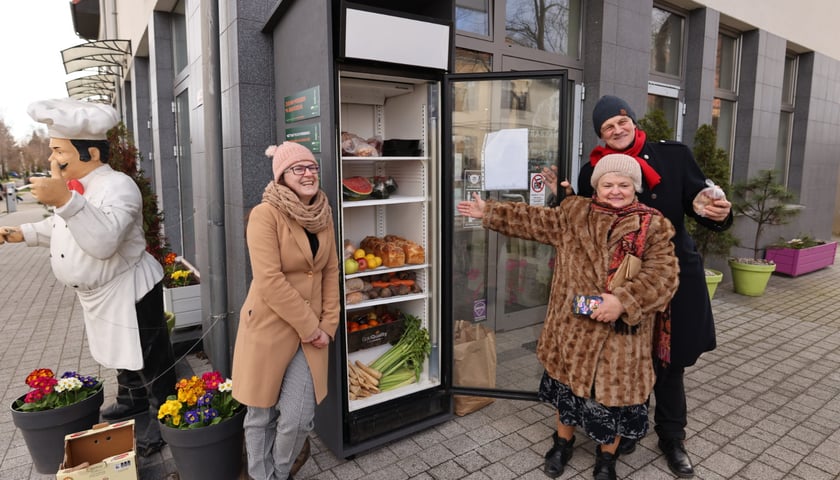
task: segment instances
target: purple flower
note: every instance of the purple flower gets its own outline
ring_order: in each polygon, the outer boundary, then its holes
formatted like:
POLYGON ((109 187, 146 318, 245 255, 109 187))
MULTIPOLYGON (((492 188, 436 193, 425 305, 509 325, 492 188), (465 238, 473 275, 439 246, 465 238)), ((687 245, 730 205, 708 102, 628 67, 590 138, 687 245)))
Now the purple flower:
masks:
POLYGON ((188 410, 185 414, 186 423, 191 425, 202 421, 200 412, 197 408, 192 410, 188 410))
POLYGON ((207 392, 199 398, 197 402, 197 406, 200 407, 209 407, 214 396, 212 392, 207 392))
POLYGON ((213 419, 217 418, 219 416, 219 412, 214 408, 206 408, 203 412, 205 424, 207 424, 211 423, 213 419))

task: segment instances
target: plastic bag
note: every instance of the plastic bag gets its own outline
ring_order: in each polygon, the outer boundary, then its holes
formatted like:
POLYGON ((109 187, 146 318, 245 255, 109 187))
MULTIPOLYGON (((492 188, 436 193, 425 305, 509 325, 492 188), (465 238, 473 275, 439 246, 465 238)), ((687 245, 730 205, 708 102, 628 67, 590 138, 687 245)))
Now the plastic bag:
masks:
POLYGON ((711 204, 716 200, 725 199, 725 192, 711 180, 707 178, 706 183, 707 187, 701 190, 692 202, 694 212, 703 217, 705 212, 705 207, 711 204))

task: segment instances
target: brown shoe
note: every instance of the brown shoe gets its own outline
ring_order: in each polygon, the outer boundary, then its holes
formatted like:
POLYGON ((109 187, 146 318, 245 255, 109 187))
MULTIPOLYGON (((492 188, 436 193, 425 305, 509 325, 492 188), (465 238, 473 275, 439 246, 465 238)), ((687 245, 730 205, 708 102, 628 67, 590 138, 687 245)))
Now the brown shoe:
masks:
POLYGON ((309 458, 311 449, 310 442, 309 438, 307 437, 300 452, 296 458, 290 470, 290 477, 294 475, 299 471, 309 458))

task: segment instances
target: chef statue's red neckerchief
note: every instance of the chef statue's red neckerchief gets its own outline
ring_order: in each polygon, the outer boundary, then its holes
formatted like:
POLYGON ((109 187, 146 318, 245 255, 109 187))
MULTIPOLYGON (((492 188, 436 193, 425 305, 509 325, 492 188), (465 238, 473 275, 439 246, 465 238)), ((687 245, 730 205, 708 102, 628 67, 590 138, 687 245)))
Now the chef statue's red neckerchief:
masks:
POLYGON ((67 181, 67 187, 69 190, 78 192, 81 195, 83 195, 85 190, 83 184, 78 180, 75 179, 67 181))
POLYGON ((649 190, 653 189, 661 181, 661 177, 646 160, 640 157, 639 155, 646 141, 646 134, 640 129, 636 127, 634 142, 629 148, 623 151, 618 151, 606 146, 596 146, 590 154, 590 164, 594 167, 603 156, 610 154, 626 154, 636 159, 640 166, 646 183, 649 190))

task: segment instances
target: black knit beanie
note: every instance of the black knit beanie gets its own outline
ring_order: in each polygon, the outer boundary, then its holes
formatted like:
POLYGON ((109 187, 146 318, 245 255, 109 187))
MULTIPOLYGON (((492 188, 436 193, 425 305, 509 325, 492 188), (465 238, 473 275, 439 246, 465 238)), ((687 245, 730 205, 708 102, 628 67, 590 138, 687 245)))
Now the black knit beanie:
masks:
POLYGON ((619 115, 625 115, 631 118, 634 124, 637 124, 635 114, 626 101, 618 97, 610 95, 605 95, 599 99, 594 108, 592 116, 594 129, 597 137, 601 138, 601 128, 604 122, 613 117, 619 115))

